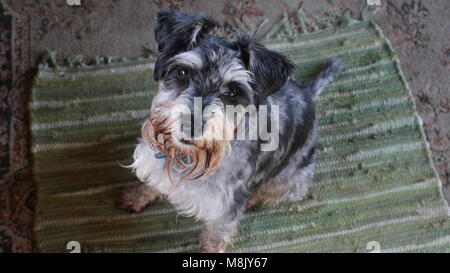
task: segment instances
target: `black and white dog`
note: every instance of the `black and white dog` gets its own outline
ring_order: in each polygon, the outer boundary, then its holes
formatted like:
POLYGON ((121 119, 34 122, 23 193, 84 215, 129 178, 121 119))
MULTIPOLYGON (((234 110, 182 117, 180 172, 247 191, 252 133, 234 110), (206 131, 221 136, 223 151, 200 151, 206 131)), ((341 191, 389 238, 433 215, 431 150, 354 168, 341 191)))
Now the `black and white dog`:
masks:
POLYGON ((193 216, 204 223, 201 239, 201 252, 224 252, 236 231, 245 209, 259 203, 267 205, 301 200, 306 195, 313 176, 316 157, 317 141, 315 109, 313 100, 341 69, 342 63, 335 59, 311 84, 301 85, 291 76, 295 66, 286 57, 261 45, 254 38, 242 35, 232 42, 208 33, 216 25, 210 18, 197 14, 187 14, 164 10, 158 13, 155 36, 159 51, 154 70, 154 79, 159 82, 159 90, 153 99, 149 117, 142 126, 142 138, 136 148, 132 168, 142 184, 125 189, 117 202, 117 207, 138 211, 162 197, 168 200, 182 215, 193 216), (263 127, 274 134, 250 139, 251 127, 256 127, 259 133, 263 127), (201 111, 210 110, 199 119, 195 117, 196 107, 201 111), (191 133, 190 128, 199 124, 200 133, 191 133), (178 113, 195 112, 187 118, 191 123, 178 113), (233 106, 235 111, 231 116, 226 109, 233 106), (242 128, 244 138, 236 139, 242 128))

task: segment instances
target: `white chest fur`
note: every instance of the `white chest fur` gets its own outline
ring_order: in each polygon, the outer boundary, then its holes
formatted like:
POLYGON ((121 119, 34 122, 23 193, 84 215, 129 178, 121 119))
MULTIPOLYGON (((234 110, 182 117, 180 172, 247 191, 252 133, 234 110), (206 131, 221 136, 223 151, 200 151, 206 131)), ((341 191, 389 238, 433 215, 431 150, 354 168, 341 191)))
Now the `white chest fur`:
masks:
POLYGON ((229 175, 231 170, 224 164, 212 175, 193 180, 184 180, 172 174, 172 181, 170 181, 166 170, 164 167, 164 159, 159 159, 155 157, 155 151, 150 148, 146 141, 141 139, 134 152, 134 163, 130 166, 133 170, 140 181, 160 191, 167 199, 182 215, 194 217, 199 220, 210 221, 223 217, 228 211, 233 201, 235 188, 238 183, 228 183, 229 175))

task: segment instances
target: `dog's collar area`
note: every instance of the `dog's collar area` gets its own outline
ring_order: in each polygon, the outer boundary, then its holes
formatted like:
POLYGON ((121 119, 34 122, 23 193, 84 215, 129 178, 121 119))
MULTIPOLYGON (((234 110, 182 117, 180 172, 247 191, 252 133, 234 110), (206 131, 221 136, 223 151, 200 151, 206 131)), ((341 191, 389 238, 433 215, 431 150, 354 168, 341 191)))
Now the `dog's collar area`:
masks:
MULTIPOLYGON (((179 158, 182 163, 188 165, 192 163, 191 161, 192 161, 190 156, 186 155, 183 155, 179 158)), ((158 153, 155 153, 155 158, 160 159, 162 159, 166 157, 164 153, 160 152, 156 152, 158 153)))
MULTIPOLYGON (((182 164, 188 165, 192 163, 190 157, 186 155, 184 155, 180 157, 180 162, 181 160, 182 164)), ((181 168, 178 166, 176 166, 176 169, 181 170, 182 170, 182 175, 187 173, 191 171, 192 169, 188 167, 186 168, 181 168)), ((162 159, 166 157, 164 153, 160 152, 156 152, 158 153, 155 153, 155 158, 160 159, 162 159)))

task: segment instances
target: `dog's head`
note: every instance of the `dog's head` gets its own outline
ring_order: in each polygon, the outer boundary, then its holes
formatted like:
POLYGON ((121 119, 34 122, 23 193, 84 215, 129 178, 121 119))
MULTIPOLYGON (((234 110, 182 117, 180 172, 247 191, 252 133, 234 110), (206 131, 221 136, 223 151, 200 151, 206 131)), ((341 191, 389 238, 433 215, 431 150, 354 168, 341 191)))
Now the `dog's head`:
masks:
POLYGON ((144 124, 142 128, 143 137, 147 139, 155 149, 165 154, 167 170, 174 164, 183 169, 185 178, 195 178, 212 173, 219 166, 229 150, 229 142, 233 137, 238 121, 235 115, 227 115, 225 110, 226 106, 258 104, 282 87, 292 72, 294 67, 283 55, 268 49, 251 37, 241 36, 235 41, 227 41, 208 33, 216 25, 212 19, 198 14, 187 14, 166 10, 157 13, 157 25, 155 31, 155 38, 158 45, 159 54, 154 69, 154 79, 159 82, 159 90, 153 100, 150 117, 144 124))

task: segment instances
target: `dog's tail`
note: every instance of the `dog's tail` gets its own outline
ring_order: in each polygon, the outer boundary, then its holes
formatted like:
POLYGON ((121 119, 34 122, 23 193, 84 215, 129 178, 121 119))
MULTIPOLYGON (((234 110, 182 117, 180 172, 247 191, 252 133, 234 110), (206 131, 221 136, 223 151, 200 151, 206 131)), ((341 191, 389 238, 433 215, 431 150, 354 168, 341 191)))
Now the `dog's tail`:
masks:
POLYGON ((311 84, 310 88, 312 97, 315 98, 319 96, 322 91, 326 86, 328 84, 333 80, 334 76, 340 72, 343 68, 344 67, 344 63, 341 59, 335 58, 336 59, 332 59, 331 63, 323 70, 311 84))

